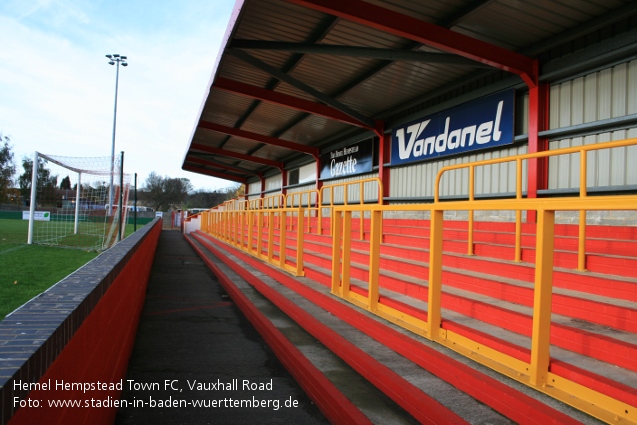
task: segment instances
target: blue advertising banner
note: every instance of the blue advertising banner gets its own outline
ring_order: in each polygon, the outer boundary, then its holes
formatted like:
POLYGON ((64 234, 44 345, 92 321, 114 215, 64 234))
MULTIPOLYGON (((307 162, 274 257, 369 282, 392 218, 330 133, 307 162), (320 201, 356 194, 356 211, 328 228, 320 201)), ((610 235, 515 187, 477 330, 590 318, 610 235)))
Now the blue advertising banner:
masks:
POLYGON ((391 165, 395 165, 427 160, 482 149, 505 145, 513 143, 514 135, 514 89, 490 95, 429 116, 405 124, 392 130, 391 165))
POLYGON ((371 172, 373 168, 373 140, 368 139, 354 144, 325 153, 320 156, 320 179, 322 180, 349 176, 371 172))

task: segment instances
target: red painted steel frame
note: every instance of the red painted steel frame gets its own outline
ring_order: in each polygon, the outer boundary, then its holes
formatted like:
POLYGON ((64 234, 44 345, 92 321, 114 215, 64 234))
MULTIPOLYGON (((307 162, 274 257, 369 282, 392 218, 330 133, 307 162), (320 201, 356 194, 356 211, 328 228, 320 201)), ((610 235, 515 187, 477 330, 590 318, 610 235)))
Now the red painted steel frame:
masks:
MULTIPOLYGON (((378 156, 379 160, 379 177, 381 181, 382 185, 382 194, 383 198, 390 196, 390 168, 385 167, 385 163, 390 161, 391 138, 391 134, 382 134, 382 131, 380 135, 379 146, 379 152, 378 156)), ((383 205, 385 202, 383 199, 383 205)))
MULTIPOLYGON (((537 152, 548 149, 546 140, 540 139, 538 133, 547 127, 548 95, 546 85, 539 85, 539 67, 538 60, 520 54, 415 18, 410 16, 358 0, 288 0, 289 2, 355 22, 365 26, 406 38, 447 52, 452 53, 519 75, 530 89, 529 120, 529 152, 537 152)), ((547 174, 547 159, 529 160, 528 171, 528 197, 536 198, 538 189, 546 188, 547 174)), ((379 157, 380 174, 387 191, 389 191, 389 174, 386 175, 382 159, 379 157)), ((534 221, 536 216, 530 211, 527 220, 534 221)), ((384 146, 381 142, 381 154, 384 153, 384 146)))
POLYGON ((401 13, 358 0, 288 0, 289 2, 355 22, 365 26, 406 38, 447 52, 456 54, 494 67, 498 69, 514 73, 520 75, 527 84, 531 86, 537 83, 536 68, 533 64, 534 60, 528 57, 503 48, 450 30, 401 13))
POLYGON ((311 155, 318 160, 319 149, 314 147, 299 144, 276 138, 256 133, 251 132, 237 128, 229 127, 202 120, 199 120, 199 127, 211 130, 217 132, 260 142, 269 145, 276 146, 293 150, 311 155))
MULTIPOLYGON (((539 133, 548 128, 549 98, 549 86, 543 83, 539 83, 534 87, 529 87, 529 113, 528 136, 528 153, 542 152, 548 150, 548 139, 539 137, 539 133)), ((527 198, 537 198, 537 190, 546 189, 548 184, 548 157, 536 159, 529 159, 527 167, 527 183, 528 181, 527 194, 527 198)), ((536 211, 527 211, 527 222, 536 222, 536 211)))
POLYGON ((369 126, 330 106, 285 94, 228 79, 219 76, 215 81, 212 87, 215 88, 250 97, 271 103, 317 115, 363 128, 370 128, 369 126))

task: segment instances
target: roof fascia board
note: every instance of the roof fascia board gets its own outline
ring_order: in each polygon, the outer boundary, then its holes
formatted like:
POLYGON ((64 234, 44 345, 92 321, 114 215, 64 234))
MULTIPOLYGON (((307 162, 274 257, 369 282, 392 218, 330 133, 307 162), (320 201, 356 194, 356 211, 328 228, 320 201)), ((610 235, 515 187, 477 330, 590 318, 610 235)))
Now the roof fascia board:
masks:
POLYGON ((360 127, 371 128, 363 123, 336 109, 326 105, 289 95, 228 79, 219 76, 212 87, 241 95, 250 97, 271 103, 317 115, 360 127))
POLYGON ((366 116, 331 97, 319 91, 299 80, 283 72, 253 56, 239 49, 228 49, 227 52, 249 64, 290 85, 309 94, 324 103, 348 115, 358 121, 366 127, 371 128, 375 128, 375 121, 371 118, 366 116))
POLYGON ((214 131, 219 133, 226 134, 233 136, 240 137, 260 142, 269 145, 276 146, 304 153, 317 157, 319 153, 318 149, 314 147, 299 144, 276 138, 236 128, 229 127, 206 121, 200 119, 199 127, 214 131))
MULTIPOLYGON (((239 18, 243 10, 245 0, 235 0, 235 2, 232 13, 222 40, 219 49, 208 84, 198 110, 197 119, 201 117, 207 101, 209 94, 211 88, 219 70, 220 64, 223 58, 223 53, 227 47, 229 42, 238 26, 239 18)), ((190 137, 190 141, 194 140, 198 126, 196 121, 193 126, 190 137)), ((189 152, 188 147, 183 155, 182 165, 189 152)))
POLYGON ((226 150, 208 146, 196 143, 192 143, 189 150, 194 150, 209 153, 211 153, 216 155, 230 157, 261 164, 266 165, 277 168, 283 171, 284 167, 284 163, 254 156, 226 150))
POLYGON ((533 86, 537 83, 537 66, 534 59, 489 43, 455 32, 443 27, 426 22, 410 16, 369 3, 358 0, 286 0, 295 4, 355 22, 359 24, 415 41, 444 51, 462 56, 520 76, 528 85, 533 86))
POLYGON ((336 56, 359 57, 383 60, 396 61, 407 61, 432 63, 492 69, 491 66, 460 56, 452 54, 417 51, 410 50, 388 49, 355 46, 303 43, 281 42, 273 41, 236 39, 231 42, 230 48, 253 50, 283 51, 293 53, 335 55, 336 56))
POLYGON ((240 183, 245 184, 247 183, 247 179, 240 177, 224 173, 217 172, 201 168, 194 166, 187 165, 183 165, 182 169, 184 170, 193 172, 199 174, 203 174, 222 179, 236 182, 240 183))

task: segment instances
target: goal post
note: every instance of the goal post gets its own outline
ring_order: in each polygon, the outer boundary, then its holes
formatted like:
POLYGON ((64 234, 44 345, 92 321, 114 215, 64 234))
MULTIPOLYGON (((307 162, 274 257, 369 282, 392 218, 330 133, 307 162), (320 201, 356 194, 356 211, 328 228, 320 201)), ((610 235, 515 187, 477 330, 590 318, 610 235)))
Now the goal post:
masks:
POLYGON ((66 157, 44 154, 36 152, 33 160, 31 190, 31 200, 29 208, 29 222, 28 243, 98 251, 106 249, 123 238, 128 209, 126 208, 131 176, 122 172, 121 162, 118 158, 113 169, 115 183, 111 194, 108 182, 111 176, 111 157, 66 157), (112 206, 108 198, 114 199, 117 204, 112 206))

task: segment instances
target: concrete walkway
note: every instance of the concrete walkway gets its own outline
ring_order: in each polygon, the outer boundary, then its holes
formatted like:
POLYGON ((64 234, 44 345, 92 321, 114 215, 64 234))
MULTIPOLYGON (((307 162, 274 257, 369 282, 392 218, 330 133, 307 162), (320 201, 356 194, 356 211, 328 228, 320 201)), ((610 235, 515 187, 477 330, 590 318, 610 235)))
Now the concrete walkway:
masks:
POLYGON ((290 423, 319 424, 327 421, 277 359, 227 295, 216 279, 188 244, 179 231, 164 230, 161 235, 148 287, 146 299, 131 360, 129 366, 122 398, 128 405, 119 409, 115 424, 265 424, 290 423))

